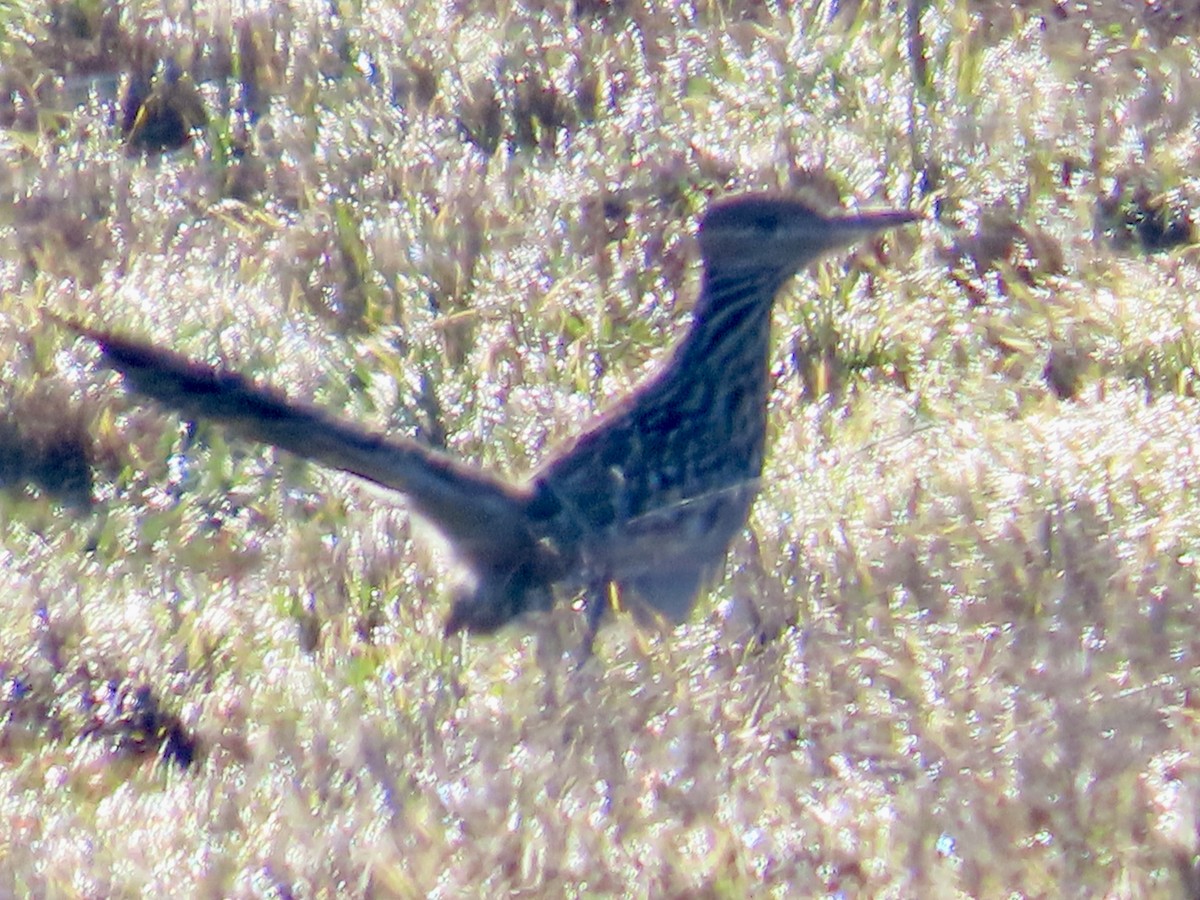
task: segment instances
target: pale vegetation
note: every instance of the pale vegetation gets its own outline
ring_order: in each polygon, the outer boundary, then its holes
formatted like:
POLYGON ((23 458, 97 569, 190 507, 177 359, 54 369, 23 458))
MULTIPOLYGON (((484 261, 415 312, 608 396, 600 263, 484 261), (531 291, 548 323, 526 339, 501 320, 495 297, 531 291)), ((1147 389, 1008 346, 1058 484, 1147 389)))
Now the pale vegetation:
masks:
POLYGON ((174 896, 1195 896, 1200 890, 1199 598, 1200 508, 1197 263, 1192 224, 1200 167, 1200 15, 1189 3, 787 2, 388 2, 215 4, 0 0, 0 652, 0 896, 174 896), (696 291, 695 220, 713 196, 761 187, 801 192, 830 207, 914 207, 928 219, 802 275, 778 306, 771 449, 761 497, 723 576, 687 626, 659 635, 620 617, 603 632, 596 662, 576 672, 561 650, 580 631, 570 608, 492 639, 443 640, 445 561, 411 541, 407 516, 358 483, 135 402, 47 312, 154 339, 385 430, 414 434, 516 477, 647 372, 684 326, 696 291))

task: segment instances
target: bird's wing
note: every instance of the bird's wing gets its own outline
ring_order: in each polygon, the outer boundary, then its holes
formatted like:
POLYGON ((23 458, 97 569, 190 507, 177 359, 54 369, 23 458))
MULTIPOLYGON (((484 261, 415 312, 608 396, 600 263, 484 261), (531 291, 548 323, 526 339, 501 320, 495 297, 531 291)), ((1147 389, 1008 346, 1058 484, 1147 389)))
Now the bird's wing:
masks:
POLYGON ((130 388, 189 417, 206 418, 221 423, 243 437, 273 445, 305 458, 358 476, 406 496, 409 506, 445 534, 464 561, 493 565, 526 554, 535 541, 527 525, 528 492, 412 440, 373 433, 254 384, 241 375, 221 371, 149 344, 67 321, 58 321, 98 345, 107 364, 122 374, 130 388))

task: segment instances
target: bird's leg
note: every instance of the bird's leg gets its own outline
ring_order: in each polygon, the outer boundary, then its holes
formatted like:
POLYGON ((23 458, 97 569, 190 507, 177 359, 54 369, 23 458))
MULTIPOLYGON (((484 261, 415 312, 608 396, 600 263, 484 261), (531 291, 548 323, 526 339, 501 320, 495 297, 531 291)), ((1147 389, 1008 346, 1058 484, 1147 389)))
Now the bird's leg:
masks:
POLYGON ((617 602, 616 593, 618 589, 615 583, 605 578, 595 578, 590 580, 584 591, 584 601, 586 613, 586 628, 581 647, 581 665, 591 658, 594 648, 594 642, 607 610, 617 602))

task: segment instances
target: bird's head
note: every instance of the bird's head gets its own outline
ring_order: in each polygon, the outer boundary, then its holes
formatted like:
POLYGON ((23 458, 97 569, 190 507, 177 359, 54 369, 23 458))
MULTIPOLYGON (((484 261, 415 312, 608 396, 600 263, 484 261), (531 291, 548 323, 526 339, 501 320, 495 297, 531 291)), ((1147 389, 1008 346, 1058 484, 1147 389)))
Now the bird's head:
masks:
POLYGON ((881 230, 916 221, 920 215, 906 211, 881 211, 858 214, 824 215, 801 200, 770 194, 748 194, 720 201, 711 206, 701 221, 699 232, 700 249, 706 268, 711 272, 749 269, 774 273, 780 278, 786 278, 826 252, 843 247, 881 230))

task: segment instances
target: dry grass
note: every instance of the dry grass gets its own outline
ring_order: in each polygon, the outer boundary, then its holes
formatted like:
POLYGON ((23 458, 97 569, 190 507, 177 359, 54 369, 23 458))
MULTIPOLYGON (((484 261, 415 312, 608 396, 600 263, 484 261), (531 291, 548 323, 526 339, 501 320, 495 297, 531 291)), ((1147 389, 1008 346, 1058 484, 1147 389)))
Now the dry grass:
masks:
POLYGON ((386 3, 236 6, 0 3, 0 617, 0 895, 431 896, 489 895, 1194 896, 1200 889, 1200 760, 1195 758, 1200 454, 1192 207, 1197 194, 1195 11, 1190 3, 948 3, 807 5, 764 2, 386 3), (353 482, 137 405, 41 312, 69 313, 235 366, 350 417, 426 438, 503 472, 520 473, 647 370, 684 323, 696 285, 692 228, 710 196, 763 185, 810 192, 840 204, 915 206, 931 220, 801 278, 779 305, 772 448, 763 494, 723 579, 689 625, 659 637, 619 620, 601 638, 601 665, 572 673, 553 652, 556 623, 443 645, 440 560, 412 547, 406 516, 353 482))

